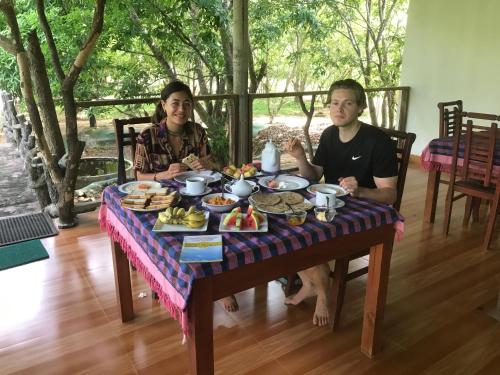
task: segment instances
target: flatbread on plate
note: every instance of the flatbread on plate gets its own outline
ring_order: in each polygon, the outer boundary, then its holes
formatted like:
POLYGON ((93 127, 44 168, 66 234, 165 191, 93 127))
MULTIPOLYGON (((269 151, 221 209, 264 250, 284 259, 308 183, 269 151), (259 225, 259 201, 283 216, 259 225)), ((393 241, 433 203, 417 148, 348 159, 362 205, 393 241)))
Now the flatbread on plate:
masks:
POLYGON ((283 202, 279 202, 279 203, 271 205, 258 205, 256 208, 265 212, 278 214, 282 214, 289 210, 288 206, 283 202))
POLYGON ((283 193, 279 193, 280 198, 286 203, 292 205, 300 203, 304 201, 304 197, 300 194, 295 192, 281 192, 283 193))
POLYGON ((303 202, 291 205, 295 211, 307 211, 314 207, 315 206, 311 203, 307 201, 303 201, 303 202))
POLYGON ((253 194, 250 199, 258 205, 262 205, 267 206, 276 204, 280 202, 281 200, 280 196, 276 194, 267 193, 259 192, 260 193, 253 194))

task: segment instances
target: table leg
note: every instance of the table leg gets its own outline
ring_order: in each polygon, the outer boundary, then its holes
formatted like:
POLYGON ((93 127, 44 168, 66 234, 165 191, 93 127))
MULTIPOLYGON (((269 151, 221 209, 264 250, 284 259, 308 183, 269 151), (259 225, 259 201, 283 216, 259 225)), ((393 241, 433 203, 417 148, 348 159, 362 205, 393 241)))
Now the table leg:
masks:
POLYGON ((189 336, 187 340, 190 364, 190 374, 214 374, 213 334, 213 309, 212 282, 205 279, 197 279, 194 283, 188 306, 189 336))
POLYGON ((433 223, 435 218, 436 207, 439 190, 439 183, 441 176, 441 172, 437 171, 429 171, 427 187, 425 204, 424 215, 424 222, 429 223, 433 223))
POLYGON ((373 247, 370 251, 369 268, 366 293, 365 300, 363 325, 361 343, 361 351, 368 356, 371 357, 381 351, 382 345, 382 336, 384 312, 386 300, 393 241, 391 240, 373 247))
POLYGON ((117 298, 120 308, 120 314, 123 323, 133 319, 133 305, 130 275, 129 262, 119 243, 115 242, 111 240, 111 244, 112 248, 114 269, 115 281, 115 286, 117 298))

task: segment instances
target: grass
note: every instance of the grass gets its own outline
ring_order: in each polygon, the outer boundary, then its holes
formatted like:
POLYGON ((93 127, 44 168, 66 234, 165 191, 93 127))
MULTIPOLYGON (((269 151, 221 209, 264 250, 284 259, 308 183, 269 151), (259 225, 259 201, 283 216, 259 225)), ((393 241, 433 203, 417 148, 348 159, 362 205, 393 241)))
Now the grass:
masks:
MULTIPOLYGON (((287 116, 292 116, 294 115, 299 116, 303 115, 301 108, 299 103, 295 102, 293 98, 285 98, 285 102, 280 109, 278 115, 287 116)), ((253 102, 253 116, 268 116, 268 107, 266 99, 255 99, 253 102)), ((270 101, 274 107, 278 104, 280 98, 274 98, 270 101)))

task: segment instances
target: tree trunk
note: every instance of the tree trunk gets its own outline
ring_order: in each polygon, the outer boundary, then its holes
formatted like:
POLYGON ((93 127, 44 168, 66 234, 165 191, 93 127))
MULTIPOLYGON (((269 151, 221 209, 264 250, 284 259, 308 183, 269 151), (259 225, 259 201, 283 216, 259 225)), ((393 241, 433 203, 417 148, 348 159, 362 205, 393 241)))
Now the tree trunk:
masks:
POLYGON ((314 156, 314 152, 312 146, 312 144, 309 131, 312 120, 313 114, 314 116, 316 94, 311 97, 311 103, 308 111, 306 107, 302 96, 298 97, 301 108, 303 112, 306 116, 306 122, 303 127, 303 130, 306 142, 306 148, 309 155, 310 160, 312 160, 314 156))
POLYGON ((63 182, 58 185, 59 201, 58 200, 59 215, 59 227, 66 228, 76 225, 75 215, 73 211, 74 203, 74 193, 78 172, 79 162, 86 143, 78 140, 77 125, 77 111, 73 93, 74 85, 69 76, 65 80, 61 90, 64 105, 66 125, 66 130, 68 155, 66 165, 63 182))
POLYGON ((42 122, 47 141, 48 146, 51 154, 56 156, 57 161, 65 154, 65 149, 62 135, 59 126, 57 115, 46 67, 45 59, 41 50, 39 40, 34 30, 29 33, 28 40, 28 54, 30 61, 37 62, 30 65, 31 74, 42 118, 42 122))

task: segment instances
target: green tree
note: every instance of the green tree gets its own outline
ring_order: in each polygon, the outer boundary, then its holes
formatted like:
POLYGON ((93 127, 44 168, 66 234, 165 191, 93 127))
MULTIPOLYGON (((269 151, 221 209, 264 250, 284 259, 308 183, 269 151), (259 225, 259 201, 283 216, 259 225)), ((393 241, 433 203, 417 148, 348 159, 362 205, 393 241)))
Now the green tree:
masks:
MULTIPOLYGON (((36 30, 30 30, 26 37, 21 31, 19 19, 24 21, 33 15, 30 1, 17 1, 16 9, 12 0, 0 0, 0 9, 10 30, 10 35, 4 38, 2 46, 6 51, 15 54, 18 65, 22 92, 37 139, 37 146, 50 175, 52 182, 57 187, 58 197, 57 206, 59 217, 59 226, 64 227, 75 225, 73 206, 74 190, 79 162, 84 146, 78 139, 74 91, 79 75, 95 46, 102 30, 104 15, 104 0, 96 0, 91 24, 87 36, 80 35, 80 44, 73 48, 64 49, 64 53, 59 52, 47 15, 44 0, 35 0, 38 24, 45 38, 55 76, 57 78, 65 114, 66 136, 66 146, 64 145, 55 107, 47 66, 36 30), (27 17, 23 18, 16 16, 27 11, 27 17), (26 38, 28 42, 28 50, 26 51, 23 42, 26 38), (76 56, 72 60, 69 56, 76 56)), ((61 15, 63 17, 67 8, 63 7, 61 15)))
MULTIPOLYGON (((335 30, 350 43, 355 55, 355 62, 361 72, 365 87, 373 87, 380 86, 384 87, 397 85, 399 81, 399 75, 402 58, 402 48, 404 37, 406 15, 408 0, 338 0, 328 2, 332 12, 340 16, 341 25, 335 30)), ((383 100, 383 122, 388 116, 390 128, 394 125, 393 110, 395 104, 395 98, 389 91, 383 100)), ((378 125, 373 96, 369 94, 368 98, 371 120, 373 125, 378 125)))

